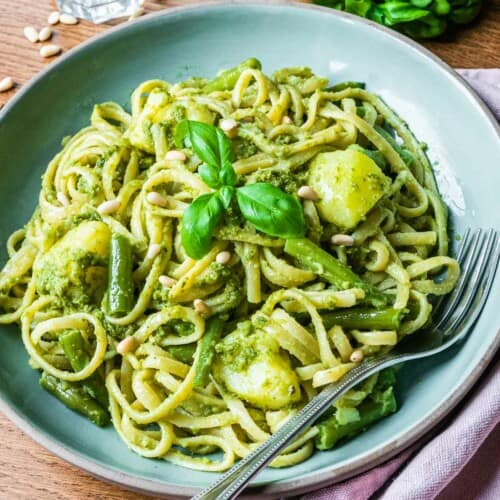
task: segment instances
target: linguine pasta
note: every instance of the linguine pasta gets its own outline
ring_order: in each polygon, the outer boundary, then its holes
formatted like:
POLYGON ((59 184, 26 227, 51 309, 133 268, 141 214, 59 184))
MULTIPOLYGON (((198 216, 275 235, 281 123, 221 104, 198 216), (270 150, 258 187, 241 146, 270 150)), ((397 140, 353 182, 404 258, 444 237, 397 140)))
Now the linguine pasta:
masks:
MULTIPOLYGON (((32 368, 42 371, 42 385, 67 405, 103 425, 109 414, 116 430, 130 449, 147 458, 162 458, 183 466, 204 471, 223 471, 248 454, 292 416, 324 386, 338 380, 365 358, 380 355, 425 325, 432 311, 431 296, 448 294, 459 276, 458 263, 448 255, 447 218, 424 147, 396 114, 381 99, 358 84, 348 82, 329 89, 327 80, 304 68, 285 68, 268 77, 255 62, 224 72, 213 81, 195 78, 176 84, 154 79, 143 83, 132 93, 130 113, 112 101, 94 106, 90 125, 67 139, 44 173, 38 205, 26 226, 12 234, 7 243, 9 260, 0 274, 0 323, 19 323, 32 368), (266 234, 241 217, 234 198, 216 226, 210 250, 199 259, 189 258, 181 236, 182 215, 196 198, 214 192, 197 173, 201 162, 189 144, 175 145, 175 127, 185 119, 223 127, 231 141, 236 187, 266 182, 301 201, 306 229, 303 239, 286 239, 266 234), (119 290, 129 276, 128 305, 116 313, 110 311, 114 281, 119 290), (129 252, 117 269, 111 265, 110 240, 118 235, 129 252), (335 275, 337 267, 352 274, 335 275), (328 189, 333 190, 332 201, 327 203, 328 189)), ((388 373, 373 377, 345 395, 322 421, 307 431, 272 462, 273 467, 286 467, 307 459, 316 447, 324 449, 364 429, 373 421, 395 410, 392 378, 388 373)))

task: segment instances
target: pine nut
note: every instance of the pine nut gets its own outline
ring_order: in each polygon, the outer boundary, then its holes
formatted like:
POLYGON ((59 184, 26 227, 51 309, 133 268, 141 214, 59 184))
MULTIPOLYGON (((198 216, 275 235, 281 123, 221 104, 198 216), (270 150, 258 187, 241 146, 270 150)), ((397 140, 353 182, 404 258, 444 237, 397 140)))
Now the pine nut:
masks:
POLYGON ((122 355, 127 354, 134 350, 136 345, 136 342, 134 337, 132 336, 128 336, 119 342, 116 349, 118 353, 122 355))
POLYGON ((215 259, 217 263, 222 264, 226 264, 230 261, 231 257, 231 253, 228 251, 222 251, 217 254, 215 259))
POLYGON ((350 361, 354 363, 359 363, 363 361, 364 357, 363 351, 362 351, 358 349, 352 352, 350 356, 350 361))
POLYGON ((0 92, 5 92, 13 88, 15 84, 14 80, 10 77, 6 77, 1 80, 0 81, 0 92))
POLYGON ((100 215, 107 215, 113 213, 114 213, 119 210, 120 206, 121 205, 120 200, 116 199, 113 200, 105 201, 98 206, 97 209, 100 215))
POLYGON ((186 155, 181 151, 175 150, 171 150, 166 153, 165 158, 166 160, 171 161, 179 161, 183 162, 186 161, 186 155))
POLYGON ((208 315, 211 311, 210 307, 201 299, 194 299, 193 304, 195 311, 202 315, 208 315))
POLYGON ((292 119, 288 116, 284 115, 286 116, 283 116, 282 120, 282 124, 293 124, 293 123, 292 119))
POLYGON ((176 283, 176 280, 166 275, 161 275, 158 279, 161 285, 165 288, 169 288, 173 287, 176 283))
POLYGON ((161 251, 161 247, 160 245, 156 243, 152 243, 149 247, 146 255, 146 259, 151 260, 155 258, 160 252, 161 251))
POLYGON ((146 197, 147 200, 150 204, 162 207, 166 207, 168 204, 168 200, 161 194, 157 192, 149 192, 146 197))
POLYGON ((50 13, 47 19, 48 24, 51 25, 55 25, 59 23, 60 19, 60 12, 58 11, 54 11, 50 13))
POLYGON ((227 137, 232 138, 236 137, 238 133, 238 123, 233 119, 224 119, 220 121, 219 125, 221 129, 225 133, 227 137))
POLYGON ((317 195, 316 191, 309 186, 305 185, 300 187, 297 192, 298 196, 304 199, 310 200, 314 201, 318 199, 318 195, 317 195))
POLYGON ((40 55, 45 58, 48 58, 57 55, 62 51, 61 47, 55 44, 49 44, 40 48, 40 55))
POLYGON ((32 26, 26 26, 23 31, 24 32, 24 36, 32 43, 36 43, 39 39, 37 30, 32 26))
POLYGON ((79 22, 77 18, 69 14, 65 13, 61 13, 60 15, 60 19, 59 19, 61 23, 69 25, 74 25, 79 23, 77 22, 79 22))
POLYGON ((57 193, 56 197, 60 204, 65 207, 70 205, 70 202, 67 196, 62 192, 57 192, 57 193))
POLYGON ((228 118, 230 119, 225 119, 221 120, 220 124, 220 128, 225 132, 227 132, 235 128, 237 128, 238 124, 234 119, 228 118))
POLYGON ((145 9, 141 7, 139 7, 128 19, 129 21, 137 18, 141 16, 145 13, 145 9))
POLYGON ((44 42, 48 40, 52 37, 52 30, 48 27, 43 27, 38 34, 38 38, 40 42, 44 42))
POLYGON ((335 245, 348 246, 352 246, 354 243, 354 239, 352 236, 344 234, 336 234, 331 237, 331 243, 335 245))

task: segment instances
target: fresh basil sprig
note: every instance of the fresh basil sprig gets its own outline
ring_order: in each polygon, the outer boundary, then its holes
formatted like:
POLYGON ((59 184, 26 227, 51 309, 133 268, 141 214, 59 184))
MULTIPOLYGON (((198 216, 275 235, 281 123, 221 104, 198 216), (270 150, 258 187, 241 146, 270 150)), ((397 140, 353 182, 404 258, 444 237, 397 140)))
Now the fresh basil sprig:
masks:
POLYGON ((303 237, 305 225, 303 210, 301 204, 292 196, 285 193, 273 185, 268 183, 256 183, 243 186, 237 189, 236 194, 239 207, 244 217, 259 230, 269 235, 287 239, 292 238, 303 237))
POLYGON ((269 235, 286 239, 303 237, 305 233, 305 222, 302 206, 296 198, 267 183, 257 183, 235 188, 237 176, 232 164, 232 149, 231 142, 221 129, 201 122, 184 120, 175 127, 174 138, 177 147, 189 146, 203 162, 198 169, 198 173, 205 184, 217 191, 199 196, 188 207, 183 213, 181 236, 185 251, 191 258, 200 259, 211 249, 213 234, 220 220, 224 210, 228 208, 235 194, 238 205, 244 218, 259 230, 269 235))
POLYGON ((219 221, 223 211, 223 205, 216 193, 212 193, 202 195, 195 199, 185 211, 183 215, 181 233, 182 243, 187 254, 194 259, 200 259, 210 250, 212 242, 212 235, 219 221))
POLYGON ((224 185, 234 186, 236 182, 237 177, 232 165, 232 147, 230 141, 221 129, 201 122, 187 120, 183 120, 177 124, 174 133, 174 140, 177 147, 183 147, 184 144, 192 149, 195 153, 204 163, 199 167, 198 172, 205 184, 213 189, 217 189, 224 185))

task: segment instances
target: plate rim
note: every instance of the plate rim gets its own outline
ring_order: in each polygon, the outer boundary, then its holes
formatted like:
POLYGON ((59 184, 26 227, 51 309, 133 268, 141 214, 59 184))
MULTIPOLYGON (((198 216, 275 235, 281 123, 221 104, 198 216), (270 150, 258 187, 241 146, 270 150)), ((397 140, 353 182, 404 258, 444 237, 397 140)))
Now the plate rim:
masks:
MULTIPOLYGON (((168 8, 111 28, 85 41, 68 51, 41 71, 19 90, 0 111, 0 123, 23 97, 40 81, 60 67, 65 62, 78 53, 108 37, 137 23, 148 23, 151 19, 170 16, 189 11, 231 6, 268 7, 285 7, 301 10, 315 10, 327 15, 346 19, 356 24, 366 25, 387 35, 396 41, 420 53, 455 81, 472 101, 500 139, 500 125, 491 111, 476 93, 465 79, 431 51, 409 38, 375 22, 344 12, 317 5, 285 0, 224 0, 204 1, 182 6, 168 8)), ((291 479, 282 480, 262 486, 250 488, 241 498, 267 498, 286 493, 302 493, 324 487, 357 475, 386 461, 410 446, 441 422, 458 404, 468 393, 492 360, 500 346, 500 328, 488 349, 460 386, 437 409, 433 410, 429 418, 416 425, 400 440, 394 439, 344 465, 338 467, 333 476, 331 469, 316 473, 308 473, 305 478, 295 480, 291 479)), ((6 398, 0 392, 0 411, 15 425, 39 444, 60 458, 100 479, 137 491, 158 495, 169 495, 169 498, 183 498, 196 494, 201 488, 164 483, 127 473, 108 465, 104 465, 90 458, 83 453, 67 446, 24 418, 16 408, 11 406, 6 398)))

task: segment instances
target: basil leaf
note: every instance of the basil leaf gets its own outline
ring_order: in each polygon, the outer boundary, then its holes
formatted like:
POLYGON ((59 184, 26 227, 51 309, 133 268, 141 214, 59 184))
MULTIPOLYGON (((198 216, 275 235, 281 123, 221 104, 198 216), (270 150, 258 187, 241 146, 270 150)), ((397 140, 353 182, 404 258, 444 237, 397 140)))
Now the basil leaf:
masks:
POLYGON ((452 22, 458 24, 465 24, 471 22, 479 13, 481 9, 482 5, 482 0, 470 0, 463 3, 451 1, 452 6, 452 10, 449 16, 452 22))
POLYGON ((381 12, 385 19, 385 24, 391 26, 400 23, 405 23, 418 20, 429 15, 428 10, 422 9, 415 7, 409 3, 402 1, 391 1, 377 5, 377 9, 381 12))
POLYGON ((223 205, 225 209, 228 209, 235 192, 235 188, 231 186, 225 185, 227 186, 222 186, 219 191, 219 196, 223 205))
POLYGON ((222 168, 229 166, 232 166, 232 159, 233 161, 232 152, 232 143, 221 129, 213 126, 216 132, 218 142, 219 164, 222 168))
POLYGON ((190 120, 184 120, 178 123, 174 131, 174 141, 179 148, 184 144, 186 138, 190 140, 191 147, 198 157, 205 163, 214 167, 219 168, 231 162, 232 152, 231 143, 222 130, 209 124, 190 120))
POLYGON ((366 17, 366 15, 370 9, 372 5, 372 0, 345 0, 345 11, 358 15, 362 17, 366 17))
POLYGON ((183 246, 188 256, 194 259, 200 259, 210 250, 212 243, 212 239, 213 233, 220 219, 223 209, 222 203, 219 197, 216 193, 211 193, 202 195, 195 199, 187 208, 184 212, 182 220, 181 238, 183 246))
POLYGON ((443 33, 447 26, 446 20, 439 18, 430 12, 428 15, 417 21, 410 23, 401 25, 401 30, 407 35, 417 39, 430 38, 436 37, 443 33))
POLYGON ((425 8, 429 6, 434 0, 410 0, 410 3, 416 7, 421 8, 425 8))
POLYGON ((287 238, 292 238, 303 237, 305 233, 305 222, 303 210, 301 205, 297 199, 274 186, 267 183, 255 183, 238 188, 236 192, 238 204, 245 219, 252 223, 257 229, 272 236, 287 238))
POLYGON ((219 170, 215 167, 207 164, 203 164, 198 168, 198 172, 201 178, 206 185, 214 189, 220 188, 219 170))
POLYGON ((219 175, 221 183, 224 185, 230 186, 234 186, 236 183, 237 179, 237 175, 231 163, 227 163, 225 164, 224 164, 219 175))

